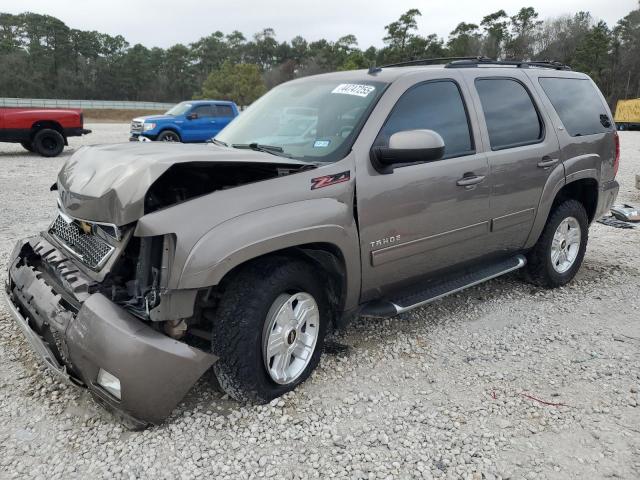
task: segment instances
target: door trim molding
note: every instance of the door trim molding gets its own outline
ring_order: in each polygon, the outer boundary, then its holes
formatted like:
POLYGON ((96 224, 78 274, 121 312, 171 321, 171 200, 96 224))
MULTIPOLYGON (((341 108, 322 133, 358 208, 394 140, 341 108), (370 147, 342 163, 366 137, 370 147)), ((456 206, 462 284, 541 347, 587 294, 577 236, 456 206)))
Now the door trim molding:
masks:
POLYGON ((407 257, 430 251, 481 236, 489 233, 489 221, 485 221, 437 234, 398 244, 382 248, 371 252, 370 257, 371 265, 375 267, 380 265, 407 257))
POLYGON ((521 211, 515 212, 499 217, 493 218, 491 222, 491 231, 494 232, 498 231, 521 224, 528 223, 532 223, 535 217, 535 208, 530 208, 521 211))

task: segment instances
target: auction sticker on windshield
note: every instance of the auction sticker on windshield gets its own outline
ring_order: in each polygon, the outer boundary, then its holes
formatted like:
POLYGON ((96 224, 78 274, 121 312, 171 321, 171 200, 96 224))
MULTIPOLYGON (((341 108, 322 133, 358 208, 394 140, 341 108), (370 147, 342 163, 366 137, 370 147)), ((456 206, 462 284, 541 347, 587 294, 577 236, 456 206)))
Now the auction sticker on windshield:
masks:
POLYGON ((375 90, 374 86, 362 84, 340 84, 330 93, 338 94, 342 94, 353 95, 361 97, 366 97, 375 90))

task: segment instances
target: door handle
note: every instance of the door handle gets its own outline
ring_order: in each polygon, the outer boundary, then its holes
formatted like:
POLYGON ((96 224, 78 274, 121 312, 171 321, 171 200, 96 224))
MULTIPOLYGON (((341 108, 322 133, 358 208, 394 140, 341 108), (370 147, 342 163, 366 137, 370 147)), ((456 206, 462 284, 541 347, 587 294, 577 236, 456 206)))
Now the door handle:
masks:
POLYGON ((461 178, 462 179, 457 180, 456 184, 459 186, 469 187, 477 184, 481 182, 485 179, 485 176, 479 175, 466 175, 461 178))
POLYGON ((559 162, 559 159, 546 156, 542 158, 542 160, 536 165, 540 168, 548 169, 549 168, 553 166, 559 162))

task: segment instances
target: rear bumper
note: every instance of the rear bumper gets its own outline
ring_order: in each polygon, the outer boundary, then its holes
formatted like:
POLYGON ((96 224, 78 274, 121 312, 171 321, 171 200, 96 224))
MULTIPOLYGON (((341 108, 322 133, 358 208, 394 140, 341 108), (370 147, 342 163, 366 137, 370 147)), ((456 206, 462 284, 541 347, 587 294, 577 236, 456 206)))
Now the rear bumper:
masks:
POLYGON ((613 180, 601 184, 598 196, 598 202, 595 215, 593 220, 596 221, 608 213, 611 207, 615 203, 619 190, 619 185, 617 181, 613 180))
POLYGON ((80 136, 92 133, 92 131, 88 129, 80 128, 65 128, 64 131, 65 137, 76 136, 80 136))
POLYGON ((217 360, 214 356, 164 335, 138 319, 100 293, 89 294, 85 291, 85 297, 76 311, 69 300, 70 291, 60 292, 51 272, 44 262, 53 255, 58 263, 53 267, 67 271, 71 261, 66 258, 60 261, 61 253, 39 236, 19 242, 11 258, 5 298, 10 312, 33 350, 48 368, 62 379, 89 389, 100 403, 140 428, 148 423, 159 424, 167 417, 197 380, 217 360), (98 373, 101 368, 120 380, 121 400, 115 397, 97 383, 98 373))

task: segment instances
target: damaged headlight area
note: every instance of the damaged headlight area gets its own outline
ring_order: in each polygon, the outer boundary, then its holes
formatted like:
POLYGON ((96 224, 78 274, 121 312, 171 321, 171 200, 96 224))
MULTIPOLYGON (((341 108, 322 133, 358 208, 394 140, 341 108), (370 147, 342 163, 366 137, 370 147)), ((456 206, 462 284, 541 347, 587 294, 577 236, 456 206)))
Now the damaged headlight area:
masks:
POLYGON ((138 237, 132 236, 123 252, 102 285, 103 293, 113 301, 143 320, 149 320, 151 311, 160 304, 162 294, 166 289, 168 281, 170 263, 175 249, 175 237, 171 234, 158 236, 146 237, 138 237))

